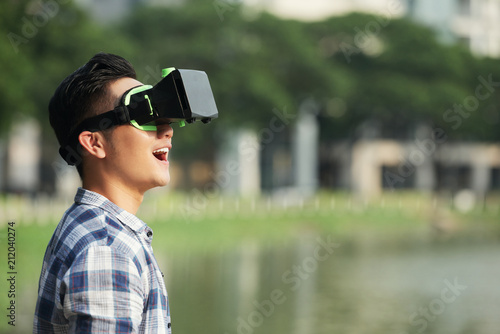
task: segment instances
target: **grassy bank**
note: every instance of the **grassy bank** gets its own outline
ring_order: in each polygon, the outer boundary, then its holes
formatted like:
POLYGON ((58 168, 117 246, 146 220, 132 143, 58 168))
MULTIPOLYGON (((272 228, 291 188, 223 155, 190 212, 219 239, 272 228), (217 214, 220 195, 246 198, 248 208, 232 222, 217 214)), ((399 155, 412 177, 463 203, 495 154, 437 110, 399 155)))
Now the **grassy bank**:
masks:
MULTIPOLYGON (((247 199, 213 196, 196 192, 188 193, 149 193, 136 216, 151 225, 155 233, 154 247, 181 251, 187 248, 205 250, 217 249, 234 246, 247 239, 259 240, 263 242, 277 242, 290 240, 306 231, 333 234, 340 240, 365 236, 377 239, 396 239, 409 235, 416 237, 434 236, 457 237, 464 234, 475 235, 483 233, 492 236, 500 227, 500 195, 492 196, 466 212, 457 211, 449 198, 412 192, 392 192, 370 201, 359 200, 347 193, 320 193, 315 197, 304 199, 288 196, 247 199)), ((61 216, 71 203, 71 200, 59 201, 44 199, 31 200, 23 198, 2 198, 0 202, 1 216, 0 224, 2 245, 6 239, 7 221, 15 221, 17 231, 20 254, 41 254, 61 216)))
POLYGON ((443 238, 448 239, 470 237, 494 237, 500 228, 500 200, 495 196, 466 212, 456 210, 449 199, 410 192, 393 192, 371 201, 362 201, 346 193, 320 193, 316 197, 304 200, 286 197, 250 199, 226 198, 217 197, 196 203, 184 196, 164 196, 147 199, 138 215, 152 226, 158 239, 162 240, 159 246, 181 251, 187 247, 195 249, 215 249, 234 246, 247 239, 255 239, 269 243, 290 241, 305 232, 310 231, 322 234, 330 234, 339 240, 375 240, 395 242, 401 241, 443 238))

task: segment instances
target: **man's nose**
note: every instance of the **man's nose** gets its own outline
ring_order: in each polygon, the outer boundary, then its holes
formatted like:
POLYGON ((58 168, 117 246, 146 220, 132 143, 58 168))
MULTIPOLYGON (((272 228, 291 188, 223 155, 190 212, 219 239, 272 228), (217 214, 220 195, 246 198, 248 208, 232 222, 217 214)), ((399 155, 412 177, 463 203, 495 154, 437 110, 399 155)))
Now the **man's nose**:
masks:
POLYGON ((157 125, 157 134, 158 138, 164 138, 162 137, 172 138, 173 134, 173 128, 168 124, 159 124, 161 125, 157 125))

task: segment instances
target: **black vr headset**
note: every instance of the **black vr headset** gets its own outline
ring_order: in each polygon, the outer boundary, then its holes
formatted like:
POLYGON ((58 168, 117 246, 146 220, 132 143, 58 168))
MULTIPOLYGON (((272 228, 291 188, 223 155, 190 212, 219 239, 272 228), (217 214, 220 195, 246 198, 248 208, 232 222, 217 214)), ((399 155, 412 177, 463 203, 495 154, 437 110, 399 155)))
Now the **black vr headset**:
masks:
POLYGON ((178 122, 180 126, 200 120, 204 123, 208 123, 214 118, 218 118, 218 112, 207 75, 202 71, 168 68, 161 71, 163 79, 154 86, 144 85, 133 88, 124 93, 119 106, 112 110, 85 120, 71 133, 67 142, 61 145, 59 152, 65 161, 70 165, 78 164, 81 160, 78 150, 79 145, 78 138, 79 134, 84 131, 95 132, 105 130, 118 125, 130 124, 141 130, 148 131, 157 131, 156 121, 160 119, 170 123, 178 122))

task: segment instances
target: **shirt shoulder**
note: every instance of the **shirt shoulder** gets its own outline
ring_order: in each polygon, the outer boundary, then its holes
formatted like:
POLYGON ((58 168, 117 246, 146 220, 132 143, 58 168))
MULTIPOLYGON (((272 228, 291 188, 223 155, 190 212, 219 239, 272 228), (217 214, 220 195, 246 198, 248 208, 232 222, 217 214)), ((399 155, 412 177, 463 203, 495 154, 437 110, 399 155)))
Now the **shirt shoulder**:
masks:
POLYGON ((141 261, 143 249, 134 232, 120 221, 117 216, 111 214, 103 208, 84 204, 75 204, 66 211, 55 232, 49 245, 50 258, 65 265, 61 266, 68 268, 77 256, 91 247, 107 246, 112 248, 133 260, 140 271, 141 267, 141 261))

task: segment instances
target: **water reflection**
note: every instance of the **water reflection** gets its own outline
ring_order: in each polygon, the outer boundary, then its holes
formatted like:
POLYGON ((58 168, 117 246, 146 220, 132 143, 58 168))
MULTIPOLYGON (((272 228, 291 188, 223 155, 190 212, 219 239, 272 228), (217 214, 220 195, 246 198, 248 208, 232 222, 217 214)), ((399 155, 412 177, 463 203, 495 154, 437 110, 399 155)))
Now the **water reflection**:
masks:
MULTIPOLYGON (((500 289, 498 285, 500 266, 497 243, 479 241, 469 242, 443 241, 412 243, 396 246, 363 240, 335 243, 335 236, 317 235, 311 232, 303 232, 300 238, 285 244, 262 244, 255 241, 246 241, 235 249, 209 253, 191 252, 156 254, 165 273, 171 305, 174 333, 239 334, 279 334, 283 333, 324 334, 338 333, 347 334, 412 334, 416 333, 439 334, 496 334, 500 325, 500 289)), ((32 276, 19 286, 19 324, 1 333, 30 333, 38 277, 32 276)))
POLYGON ((432 243, 398 249, 379 247, 362 247, 343 243, 330 254, 320 246, 319 237, 326 244, 328 236, 319 236, 306 233, 295 242, 285 245, 262 245, 255 242, 242 243, 237 249, 213 254, 172 254, 165 256, 164 264, 167 268, 167 283, 171 300, 174 330, 179 333, 239 334, 296 333, 312 334, 327 333, 396 333, 477 333, 482 334, 497 333, 500 325, 500 290, 497 285, 497 279, 500 275, 500 261, 496 244, 454 244, 432 243))

